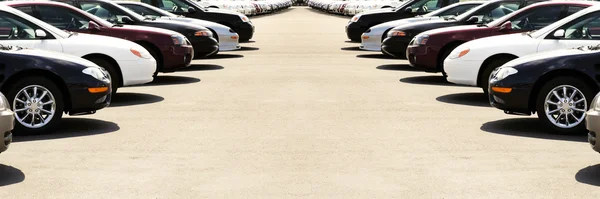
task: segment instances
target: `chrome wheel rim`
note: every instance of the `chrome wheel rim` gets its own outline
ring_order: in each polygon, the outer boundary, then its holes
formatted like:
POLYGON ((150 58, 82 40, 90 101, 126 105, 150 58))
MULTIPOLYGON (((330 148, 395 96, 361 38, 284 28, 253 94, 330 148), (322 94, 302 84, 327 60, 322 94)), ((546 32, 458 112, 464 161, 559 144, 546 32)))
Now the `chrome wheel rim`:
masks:
POLYGON ((578 89, 572 86, 568 85, 560 85, 551 90, 547 95, 544 106, 546 117, 556 126, 562 128, 572 128, 578 125, 584 121, 586 115, 587 105, 587 101, 584 94, 578 89))
POLYGON ((56 104, 55 99, 51 92, 46 88, 42 86, 38 85, 30 85, 20 90, 16 95, 13 101, 13 109, 15 113, 15 119, 22 125, 29 128, 40 128, 46 125, 53 117, 55 113, 56 109, 56 104))

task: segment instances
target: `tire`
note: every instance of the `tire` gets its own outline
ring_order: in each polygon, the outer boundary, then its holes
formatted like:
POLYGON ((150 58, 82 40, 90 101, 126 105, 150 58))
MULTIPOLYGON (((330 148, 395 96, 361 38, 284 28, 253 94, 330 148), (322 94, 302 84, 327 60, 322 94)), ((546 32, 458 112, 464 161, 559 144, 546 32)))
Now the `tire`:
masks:
POLYGON ((114 95, 117 91, 121 84, 121 77, 116 68, 118 66, 115 66, 110 62, 104 59, 98 58, 92 58, 88 60, 107 70, 110 76, 112 93, 114 95))
POLYGON ((14 131, 15 135, 34 135, 48 133, 55 129, 59 124, 63 114, 64 108, 64 99, 63 94, 54 81, 42 76, 30 76, 21 79, 9 87, 10 89, 7 96, 11 107, 15 114, 15 122, 14 131), (51 99, 54 103, 43 105, 40 103, 49 102, 51 99), (43 110, 51 111, 51 114, 41 111, 43 110), (33 87, 35 87, 35 94, 31 92, 33 87), (30 96, 29 101, 24 93, 30 96), (16 100, 17 98, 25 103, 22 103, 16 100), (32 105, 27 109, 26 105, 32 105), (33 126, 25 125, 33 123, 33 126), (48 94, 43 95, 45 90, 48 94), (45 117, 44 122, 40 121, 45 117), (31 115, 35 113, 35 118, 31 115), (52 106, 54 106, 54 110, 52 111, 52 106), (38 99, 34 99, 35 95, 38 99))
POLYGON ((153 74, 153 77, 156 77, 160 71, 164 68, 164 62, 162 59, 161 55, 157 52, 156 52, 155 48, 152 47, 147 44, 138 44, 140 45, 150 53, 152 57, 156 60, 157 64, 156 70, 153 74))
POLYGON ((479 75, 479 83, 484 92, 486 96, 488 95, 489 79, 490 76, 493 71, 497 68, 510 61, 511 60, 516 59, 514 58, 500 58, 492 61, 488 63, 479 75))
POLYGON ((447 77, 447 73, 445 71, 444 65, 444 61, 449 55, 452 51, 462 44, 462 43, 458 44, 452 44, 445 47, 444 46, 444 50, 439 58, 438 62, 437 64, 444 77, 447 77))
MULTIPOLYGON (((545 127, 546 127, 553 132, 560 134, 578 134, 586 132, 585 119, 585 110, 586 112, 595 94, 593 91, 591 86, 585 83, 585 82, 574 77, 557 77, 545 83, 539 91, 536 101, 536 109, 538 117, 545 127), (570 125, 576 125, 569 127, 556 125, 549 117, 553 117, 546 114, 551 111, 546 111, 546 106, 548 106, 548 110, 557 110, 558 105, 547 104, 546 101, 548 97, 552 97, 549 99, 552 101, 559 100, 553 95, 549 96, 555 89, 562 90, 560 88, 566 86, 571 87, 578 90, 580 93, 575 95, 573 102, 581 101, 585 96, 585 100, 578 103, 573 103, 569 100, 568 102, 578 109, 583 110, 583 112, 568 108, 572 111, 573 117, 569 116, 571 122, 576 121, 575 119, 581 115, 579 123, 570 125)), ((561 119, 560 115, 557 115, 557 122, 563 122, 568 119, 559 120, 561 119)), ((568 92, 573 90, 568 88, 566 96, 571 96, 573 92, 568 92)), ((556 92, 561 98, 565 95, 561 92, 556 92)), ((561 111, 554 113, 557 114, 561 114, 561 111)), ((568 114, 568 110, 563 113, 568 114)))

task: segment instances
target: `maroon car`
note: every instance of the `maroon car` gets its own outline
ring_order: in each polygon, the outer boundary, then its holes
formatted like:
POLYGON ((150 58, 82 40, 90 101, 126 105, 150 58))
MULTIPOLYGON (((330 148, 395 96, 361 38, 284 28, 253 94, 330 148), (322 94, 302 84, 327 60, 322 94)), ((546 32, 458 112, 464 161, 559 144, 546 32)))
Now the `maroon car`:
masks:
POLYGON ((67 4, 47 1, 30 1, 24 2, 16 1, 4 2, 10 6, 26 13, 58 28, 65 30, 82 33, 101 35, 115 37, 135 42, 139 44, 148 50, 156 60, 158 64, 157 72, 173 72, 177 69, 190 66, 194 53, 193 47, 191 46, 186 37, 179 33, 170 30, 140 26, 120 25, 113 24, 67 4))
POLYGON ((445 75, 443 63, 447 56, 458 46, 466 42, 480 38, 498 35, 533 31, 544 27, 587 7, 594 5, 594 2, 588 2, 578 1, 574 2, 566 1, 551 1, 533 4, 527 7, 523 8, 508 15, 493 21, 486 25, 469 25, 436 29, 424 32, 418 35, 412 40, 407 48, 406 54, 411 66, 429 72, 441 72, 445 75))

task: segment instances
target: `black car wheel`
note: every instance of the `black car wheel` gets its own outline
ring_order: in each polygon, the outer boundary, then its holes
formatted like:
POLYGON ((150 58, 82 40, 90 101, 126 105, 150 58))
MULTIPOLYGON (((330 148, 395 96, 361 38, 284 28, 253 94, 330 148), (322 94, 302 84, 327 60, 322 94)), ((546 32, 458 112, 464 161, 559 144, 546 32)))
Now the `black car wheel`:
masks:
POLYGON ((48 132, 57 127, 61 120, 64 108, 63 94, 53 81, 43 76, 30 76, 17 81, 8 92, 8 98, 12 108, 15 113, 15 121, 14 133, 23 135, 40 134, 48 132))
POLYGON ((504 58, 500 58, 493 60, 487 64, 486 64, 484 69, 483 70, 480 74, 479 79, 479 84, 483 90, 486 95, 488 94, 489 80, 489 78, 492 72, 497 68, 510 61, 514 59, 515 58, 511 58, 503 57, 504 58))
POLYGON ((594 93, 591 88, 584 82, 574 77, 558 77, 549 81, 541 88, 536 101, 536 109, 538 117, 546 127, 548 127, 555 132, 562 134, 573 134, 586 132, 585 121, 586 112, 591 101, 594 96, 594 93))
POLYGON ((103 68, 109 73, 111 82, 112 90, 112 94, 114 95, 117 91, 118 87, 121 85, 121 81, 120 76, 117 70, 115 65, 108 61, 104 59, 98 58, 92 58, 88 60, 103 68))

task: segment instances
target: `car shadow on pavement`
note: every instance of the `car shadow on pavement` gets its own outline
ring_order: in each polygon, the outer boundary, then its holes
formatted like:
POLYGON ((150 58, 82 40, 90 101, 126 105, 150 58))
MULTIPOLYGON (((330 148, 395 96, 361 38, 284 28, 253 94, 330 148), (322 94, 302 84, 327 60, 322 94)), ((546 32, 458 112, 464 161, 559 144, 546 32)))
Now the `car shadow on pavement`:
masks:
POLYGON ((260 49, 261 48, 255 47, 242 47, 239 49, 235 51, 256 51, 260 49))
POLYGON ((6 186, 19 183, 25 180, 25 176, 23 172, 20 170, 14 167, 6 165, 0 164, 0 187, 6 186))
POLYGON ((460 85, 453 84, 447 81, 445 77, 440 74, 439 76, 416 76, 403 78, 399 80, 400 82, 414 84, 430 85, 441 86, 462 86, 460 85))
POLYGON ((358 47, 345 47, 341 48, 341 50, 348 51, 363 51, 358 47))
POLYGON ((565 135, 555 134, 539 127, 542 125, 538 118, 518 118, 506 119, 488 122, 483 124, 480 129, 487 132, 512 136, 516 136, 533 138, 544 139, 557 140, 570 141, 583 142, 587 142, 587 137, 583 135, 565 135))
POLYGON ((488 107, 492 107, 489 103, 488 98, 483 92, 479 93, 461 93, 451 94, 440 96, 436 98, 437 101, 451 104, 466 105, 471 106, 488 107))
POLYGON ((578 182, 595 186, 600 186, 600 164, 596 164, 598 165, 589 166, 580 170, 576 173, 575 178, 578 182))
MULTIPOLYGON (((241 58, 245 56, 244 55, 234 54, 216 54, 218 55, 213 55, 208 57, 200 58, 200 60, 204 60, 219 59, 237 58, 241 58)), ((194 59, 197 60, 199 59, 194 59)))
POLYGON ((13 136, 13 142, 22 142, 44 140, 58 139, 76 137, 86 136, 90 136, 108 133, 117 131, 121 128, 117 124, 112 122, 93 119, 85 118, 80 118, 71 117, 67 118, 63 118, 61 122, 59 127, 55 131, 44 134, 39 135, 19 136, 13 136))
POLYGON ((377 66, 376 69, 384 70, 388 70, 405 71, 418 71, 422 72, 421 70, 414 68, 406 64, 387 64, 389 65, 385 65, 377 66))
POLYGON ((113 97, 112 99, 109 107, 116 107, 129 106, 136 105, 149 104, 159 102, 164 100, 164 98, 163 97, 150 94, 136 93, 116 93, 113 97))
POLYGON ((219 65, 207 64, 192 64, 191 66, 178 70, 178 72, 183 71, 198 71, 215 70, 219 70, 224 69, 224 67, 219 65))
POLYGON ((386 55, 382 54, 360 54, 362 55, 358 55, 355 57, 361 58, 378 59, 389 59, 398 60, 400 59, 396 58, 386 55))
POLYGON ((158 75, 160 76, 155 77, 153 81, 149 83, 138 86, 155 86, 170 85, 183 84, 187 84, 199 82, 202 81, 198 78, 191 77, 177 76, 162 76, 158 75))

